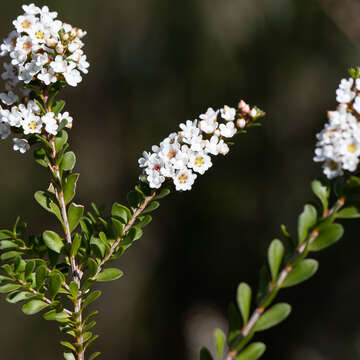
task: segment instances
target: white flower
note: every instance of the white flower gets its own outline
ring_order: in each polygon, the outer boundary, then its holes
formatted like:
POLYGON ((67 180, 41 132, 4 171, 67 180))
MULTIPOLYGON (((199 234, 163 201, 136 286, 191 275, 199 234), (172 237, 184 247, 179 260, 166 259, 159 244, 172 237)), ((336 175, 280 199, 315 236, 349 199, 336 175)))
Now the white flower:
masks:
POLYGON ((58 73, 62 73, 66 71, 67 67, 67 63, 63 58, 62 56, 58 55, 54 58, 56 59, 50 63, 50 65, 54 72, 58 73))
POLYGON ((42 44, 46 43, 46 39, 48 39, 50 35, 49 31, 48 30, 45 25, 41 22, 37 22, 31 29, 29 32, 29 35, 30 33, 32 39, 38 44, 42 44))
POLYGON ((215 131, 218 126, 217 120, 217 116, 219 111, 215 111, 211 108, 208 108, 207 112, 205 114, 201 114, 200 117, 201 121, 200 122, 200 129, 207 134, 211 134, 215 132, 215 131))
POLYGON ((233 122, 229 122, 225 125, 226 124, 220 124, 219 128, 220 130, 220 132, 223 137, 230 138, 234 136, 236 134, 237 130, 233 122))
POLYGON ((353 107, 356 112, 360 114, 360 98, 358 95, 355 99, 354 104, 353 102, 353 107))
POLYGON ((15 27, 18 33, 22 33, 24 32, 30 34, 31 31, 33 27, 36 23, 38 21, 36 17, 32 15, 28 14, 29 15, 24 15, 18 16, 18 18, 12 22, 15 27))
POLYGON ((221 112, 221 117, 226 120, 229 121, 234 121, 235 119, 236 113, 236 109, 230 107, 226 105, 220 110, 221 112))
POLYGON ((2 112, 3 117, 2 120, 7 122, 11 126, 16 127, 20 127, 23 120, 18 107, 15 106, 11 108, 11 111, 6 111, 6 115, 5 112, 2 112))
POLYGON ((0 56, 4 56, 14 50, 16 44, 16 40, 19 35, 17 31, 12 31, 8 36, 3 42, 0 46, 0 56))
POLYGON ((75 63, 70 63, 66 68, 63 74, 66 81, 70 86, 76 87, 82 80, 82 78, 79 71, 75 69, 76 65, 75 63))
POLYGON ((190 169, 185 168, 177 171, 173 180, 177 191, 184 190, 182 191, 191 190, 193 184, 197 176, 197 175, 193 173, 190 169))
POLYGON ((241 129, 245 128, 246 124, 246 120, 244 119, 238 119, 236 122, 237 126, 241 129))
POLYGON ((51 83, 55 83, 57 80, 57 78, 54 72, 51 68, 47 69, 46 68, 42 68, 41 72, 37 75, 37 78, 45 83, 45 85, 50 85, 51 83))
POLYGON ((332 179, 339 176, 343 175, 343 172, 340 164, 333 160, 329 159, 323 165, 324 174, 328 177, 326 178, 332 179))
POLYGON ((336 91, 336 101, 340 103, 347 103, 351 101, 355 96, 355 94, 352 90, 352 88, 354 81, 352 78, 347 79, 349 80, 343 79, 341 81, 339 87, 336 91))
POLYGON ((42 116, 41 119, 42 121, 45 125, 45 129, 49 134, 56 135, 57 133, 58 126, 57 122, 55 118, 55 114, 53 112, 49 112, 45 114, 47 115, 42 116))
POLYGON ((18 151, 23 154, 29 150, 30 148, 30 146, 27 140, 25 139, 13 138, 13 149, 14 151, 18 151))
POLYGON ((26 14, 31 15, 36 15, 40 13, 40 8, 39 8, 32 3, 28 5, 23 5, 22 7, 26 14))
POLYGON ((10 134, 11 132, 9 124, 5 122, 0 122, 0 138, 3 140, 7 138, 10 134))
POLYGON ((22 126, 24 130, 24 134, 27 135, 33 133, 41 133, 42 123, 41 118, 35 115, 31 114, 30 115, 26 117, 22 123, 22 126))
POLYGON ((162 174, 158 171, 152 171, 148 173, 147 179, 151 188, 156 188, 156 189, 160 188, 164 181, 165 181, 165 177, 161 175, 162 174))
POLYGON ((13 104, 19 99, 18 96, 11 91, 7 92, 9 93, 0 93, 0 99, 5 105, 9 105, 8 106, 13 104))
POLYGON ((203 152, 195 152, 190 155, 188 166, 188 167, 193 169, 196 172, 200 173, 201 175, 205 173, 212 165, 211 158, 203 152))
POLYGON ((70 129, 72 128, 73 120, 73 119, 69 114, 69 112, 64 112, 63 114, 59 113, 60 114, 56 115, 60 125, 63 121, 66 121, 66 125, 65 126, 70 129))
POLYGON ((218 155, 219 153, 219 145, 218 147, 219 141, 219 137, 215 135, 213 136, 212 136, 210 140, 206 140, 205 143, 205 151, 213 155, 218 155))

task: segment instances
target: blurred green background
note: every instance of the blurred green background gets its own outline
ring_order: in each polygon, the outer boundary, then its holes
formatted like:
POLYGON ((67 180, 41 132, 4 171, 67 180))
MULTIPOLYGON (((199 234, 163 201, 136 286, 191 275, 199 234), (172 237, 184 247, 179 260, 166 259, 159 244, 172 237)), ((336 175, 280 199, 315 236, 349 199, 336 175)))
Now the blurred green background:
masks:
MULTIPOLYGON (((101 336, 95 345, 105 359, 138 360, 153 359, 196 360, 201 345, 211 345, 213 328, 219 327, 226 331, 226 314, 228 303, 234 299, 237 284, 242 280, 257 286, 258 271, 265 259, 267 246, 272 238, 279 236, 279 225, 285 223, 295 232, 297 217, 306 201, 312 199, 309 184, 321 171, 320 166, 312 162, 315 136, 326 120, 326 111, 335 108, 335 89, 349 66, 359 65, 358 33, 359 1, 253 0, 94 0, 60 1, 37 2, 58 11, 61 19, 88 31, 85 50, 91 63, 90 73, 79 87, 65 90, 67 108, 74 117, 71 144, 78 157, 77 169, 81 174, 77 201, 87 205, 92 201, 110 206, 113 201, 124 201, 128 190, 136 183, 139 172, 136 161, 143 150, 148 149, 177 128, 179 122, 195 118, 210 106, 235 105, 241 97, 268 112, 263 128, 253 128, 247 135, 239 137, 229 156, 215 160, 215 166, 197 181, 191 192, 174 194, 163 201, 143 239, 117 262, 127 275, 119 281, 101 286, 104 294, 99 303, 101 315, 98 319, 98 332, 101 336)), ((360 335, 358 243, 359 224, 354 221, 347 226, 343 242, 318 255, 321 271, 310 281, 280 294, 280 299, 293 305, 293 313, 284 324, 258 336, 269 346, 263 359, 289 360, 360 359, 360 335)), ((10 150, 10 141, 0 142, 1 162, 0 208, 1 228, 10 227, 17 213, 27 222, 32 232, 38 233, 54 225, 51 217, 35 204, 32 193, 47 186, 47 172, 33 162, 30 154, 23 156, 10 150)), ((39 316, 25 317, 17 306, 7 304, 2 296, 0 303, 0 358, 8 360, 61 359, 58 330, 55 324, 46 322, 39 316)), ((21 1, 0 2, 0 35, 6 37, 11 23, 21 11, 21 1)))

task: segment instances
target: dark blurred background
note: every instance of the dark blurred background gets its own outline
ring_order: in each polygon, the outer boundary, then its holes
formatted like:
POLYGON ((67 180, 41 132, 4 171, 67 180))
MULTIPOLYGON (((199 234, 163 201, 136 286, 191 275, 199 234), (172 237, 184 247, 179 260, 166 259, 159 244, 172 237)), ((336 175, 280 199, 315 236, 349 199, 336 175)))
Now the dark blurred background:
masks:
MULTIPOLYGON (((74 117, 71 144, 78 157, 77 169, 81 174, 77 201, 88 205, 93 201, 110 207, 113 201, 124 201, 128 190, 136 183, 139 172, 137 160, 141 153, 176 129, 179 122, 195 118, 210 106, 236 105, 240 97, 268 112, 263 128, 253 128, 247 135, 239 137, 227 158, 216 159, 213 168, 199 179, 191 192, 174 194, 163 201, 144 237, 118 263, 127 275, 119 281, 101 286, 104 294, 100 301, 101 315, 98 319, 98 332, 101 336, 94 346, 103 353, 103 359, 140 360, 151 359, 196 360, 201 344, 211 346, 214 327, 227 328, 226 315, 228 303, 235 298, 236 285, 243 280, 257 287, 258 270, 265 260, 267 247, 272 238, 279 236, 279 225, 285 223, 294 233, 298 215, 305 201, 312 199, 309 184, 321 171, 320 166, 312 162, 315 136, 326 120, 326 111, 335 108, 335 88, 350 66, 359 65, 360 1, 252 0, 178 0, 40 1, 36 5, 49 5, 63 20, 87 30, 86 49, 91 66, 89 74, 77 89, 66 89, 67 108, 74 117)), ((359 225, 354 220, 346 228, 346 235, 340 243, 319 255, 320 271, 311 281, 281 293, 280 299, 293 305, 293 312, 285 323, 256 337, 269 345, 263 359, 289 360, 360 359, 360 329, 358 244, 359 225)), ((1 228, 10 227, 17 213, 28 222, 32 232, 38 233, 54 225, 52 218, 35 204, 32 193, 47 186, 48 176, 44 169, 34 164, 30 153, 24 156, 12 151, 10 141, 0 142, 1 160, 0 214, 1 228)), ((56 324, 46 322, 39 316, 25 317, 18 306, 7 304, 2 296, 0 303, 0 358, 8 360, 30 359, 61 359, 59 335, 56 324)), ((14 0, 0 3, 0 35, 6 37, 11 23, 21 11, 21 2, 14 0)))

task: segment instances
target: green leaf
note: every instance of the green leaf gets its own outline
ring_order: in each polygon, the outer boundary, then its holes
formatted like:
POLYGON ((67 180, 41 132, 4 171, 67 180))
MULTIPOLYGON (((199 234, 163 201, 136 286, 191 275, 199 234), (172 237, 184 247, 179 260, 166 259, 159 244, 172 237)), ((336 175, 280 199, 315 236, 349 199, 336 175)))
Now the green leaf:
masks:
POLYGON ((92 292, 86 297, 86 298, 83 302, 83 308, 87 307, 89 305, 98 299, 101 295, 101 291, 100 290, 96 290, 92 292))
POLYGON ((311 277, 315 274, 318 268, 318 263, 316 260, 312 259, 305 259, 298 263, 291 271, 286 278, 281 287, 288 287, 296 285, 304 281, 305 281, 311 277))
POLYGON ((45 231, 43 234, 43 239, 47 247, 53 251, 59 254, 64 245, 62 238, 56 233, 52 231, 45 231))
POLYGON ((309 250, 312 251, 319 251, 334 244, 335 243, 340 240, 343 235, 344 231, 342 225, 332 223, 334 224, 329 224, 323 227, 324 228, 319 228, 319 234, 316 238, 309 246, 309 250))
POLYGON ((15 251, 10 251, 3 253, 0 258, 3 261, 5 261, 13 259, 18 256, 22 254, 21 252, 15 251))
POLYGON ((69 342, 65 341, 61 341, 60 344, 67 348, 68 348, 76 352, 76 350, 74 346, 69 342))
POLYGON ((49 284, 49 288, 48 289, 50 293, 50 297, 53 299, 58 293, 60 290, 62 282, 62 277, 57 273, 55 273, 50 276, 49 284))
POLYGON ((340 211, 336 214, 336 218, 345 219, 359 218, 360 217, 360 213, 357 207, 355 206, 348 206, 350 207, 346 207, 340 211))
POLYGON ((55 149, 57 153, 60 151, 67 142, 68 138, 68 135, 66 131, 64 130, 62 130, 58 132, 58 133, 55 137, 55 149))
POLYGON ((77 182, 79 177, 79 174, 75 173, 70 175, 65 179, 64 184, 64 199, 66 204, 69 204, 67 203, 71 202, 75 195, 76 187, 77 182))
POLYGON ((96 281, 102 282, 111 281, 115 280, 123 276, 123 272, 120 270, 116 268, 107 268, 103 270, 96 276, 96 281))
POLYGON ((218 360, 222 360, 224 348, 224 345, 226 340, 226 336, 222 330, 220 329, 216 329, 214 333, 214 338, 217 352, 218 360))
POLYGON ((141 216, 141 221, 139 216, 139 221, 136 226, 141 229, 148 225, 152 220, 152 216, 150 215, 146 215, 142 217, 141 216))
POLYGON ((65 153, 61 162, 60 167, 62 170, 69 171, 73 170, 75 166, 76 161, 76 157, 74 153, 75 152, 70 151, 65 153))
POLYGON ((22 311, 27 315, 31 315, 35 314, 48 307, 50 305, 40 300, 32 300, 22 306, 22 311))
POLYGON ((96 352, 92 354, 89 358, 89 360, 94 360, 97 356, 101 355, 101 352, 96 352))
POLYGON ((257 293, 256 298, 258 304, 260 303, 263 298, 267 293, 269 288, 269 284, 271 280, 270 275, 268 269, 266 265, 263 265, 260 271, 259 280, 259 284, 257 293))
POLYGON ((158 195, 156 195, 154 199, 157 200, 161 199, 169 195, 172 192, 168 189, 164 188, 165 189, 161 189, 158 195))
POLYGON ((95 260, 91 259, 93 258, 88 258, 88 262, 87 262, 89 273, 89 277, 93 277, 96 273, 97 271, 98 265, 95 260))
POLYGON ((3 240, 1 241, 0 242, 0 250, 5 250, 13 248, 17 248, 18 246, 15 242, 7 240, 3 240))
POLYGON ((9 283, 7 284, 1 285, 0 288, 0 293, 6 293, 14 291, 22 287, 20 286, 22 285, 9 283))
POLYGON ((298 224, 298 228, 299 244, 301 244, 306 238, 310 229, 316 224, 317 218, 317 212, 314 206, 308 204, 304 206, 304 210, 300 216, 299 217, 298 224))
POLYGON ((260 342, 256 342, 251 344, 234 359, 237 360, 256 360, 260 358, 263 354, 265 352, 266 348, 265 344, 264 344, 260 342))
POLYGON ((25 279, 26 279, 31 275, 35 268, 36 264, 34 260, 28 260, 26 264, 25 271, 25 279))
POLYGON ((52 199, 51 196, 44 191, 37 191, 34 195, 35 200, 41 205, 44 209, 53 214, 62 222, 62 220, 61 213, 59 208, 52 199))
POLYGON ((322 204, 324 210, 327 210, 328 208, 328 201, 330 193, 330 189, 329 187, 324 185, 318 180, 314 180, 311 185, 312 189, 314 193, 320 200, 322 204))
POLYGON ((142 213, 142 214, 146 214, 151 212, 157 209, 160 205, 160 203, 156 201, 153 201, 149 203, 149 204, 142 213))
POLYGON ((280 240, 276 239, 274 239, 271 244, 268 250, 268 260, 271 273, 273 282, 277 280, 278 273, 282 260, 284 253, 284 247, 280 240))
POLYGON ((203 346, 200 350, 200 360, 213 360, 213 359, 209 351, 209 350, 204 347, 203 346))
POLYGON ((252 291, 249 285, 244 282, 243 282, 239 284, 237 291, 237 303, 241 312, 244 324, 246 324, 248 320, 249 316, 250 308, 251 303, 252 291))
POLYGON ((64 311, 58 312, 55 310, 50 310, 50 311, 45 313, 43 316, 44 319, 50 321, 57 321, 61 323, 66 322, 69 320, 69 315, 65 312, 64 311))
POLYGON ((285 303, 278 303, 273 306, 263 314, 260 318, 256 323, 255 328, 254 326, 255 331, 262 331, 270 328, 278 324, 287 318, 291 311, 291 307, 289 304, 285 303))
POLYGON ((84 206, 73 203, 71 203, 68 209, 68 219, 69 223, 70 231, 71 232, 77 227, 84 212, 84 206))
POLYGON ((58 100, 52 107, 52 111, 55 115, 55 116, 62 111, 65 105, 66 104, 64 100, 58 100))
POLYGON ((36 271, 36 289, 40 289, 43 285, 47 276, 47 267, 44 265, 42 265, 38 267, 36 271))
POLYGON ((64 359, 67 360, 76 360, 75 355, 74 357, 73 353, 69 352, 66 352, 62 355, 64 355, 64 359))
POLYGON ((92 236, 90 240, 90 244, 96 256, 102 258, 104 257, 106 249, 106 244, 101 240, 103 239, 93 236, 92 236))
POLYGON ((74 281, 72 281, 69 286, 71 294, 74 299, 77 299, 79 291, 79 289, 78 284, 74 281))
POLYGON ((43 148, 39 148, 34 151, 34 157, 36 162, 40 164, 40 165, 44 167, 48 167, 48 165, 50 162, 47 155, 45 150, 43 148))
POLYGON ((70 255, 71 257, 75 257, 76 256, 81 245, 82 240, 81 235, 77 234, 74 235, 73 240, 70 251, 70 255))
POLYGON ((139 193, 137 191, 133 190, 128 193, 127 198, 129 205, 133 208, 138 208, 142 202, 143 200, 139 193))
POLYGON ((125 206, 118 203, 114 203, 112 207, 112 211, 111 212, 112 216, 119 218, 126 224, 128 223, 132 216, 130 210, 125 206))
POLYGON ((35 295, 29 292, 23 291, 16 291, 11 293, 6 297, 6 301, 10 303, 16 303, 26 300, 35 296, 35 295))

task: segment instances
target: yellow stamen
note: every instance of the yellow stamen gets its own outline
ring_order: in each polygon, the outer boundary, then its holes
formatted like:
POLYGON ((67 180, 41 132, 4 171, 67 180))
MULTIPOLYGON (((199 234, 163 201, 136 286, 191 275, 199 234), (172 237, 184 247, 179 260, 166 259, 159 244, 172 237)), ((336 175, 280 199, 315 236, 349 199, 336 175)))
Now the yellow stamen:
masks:
POLYGON ((28 20, 24 20, 21 25, 23 28, 24 29, 29 29, 27 28, 31 27, 31 22, 28 20))
POLYGON ((45 33, 39 30, 35 33, 35 37, 39 40, 40 40, 44 39, 45 33))
POLYGON ((350 153, 354 153, 357 149, 356 145, 354 144, 349 144, 347 148, 347 149, 350 153))
POLYGON ((204 158, 200 156, 198 156, 197 158, 196 156, 195 162, 194 162, 197 167, 200 167, 204 165, 204 158))
POLYGON ((29 126, 29 129, 34 130, 36 130, 37 126, 37 123, 35 121, 31 121, 33 122, 30 122, 28 126, 29 126))
POLYGON ((183 184, 187 182, 188 178, 189 177, 185 174, 181 174, 178 179, 181 184, 183 184))

